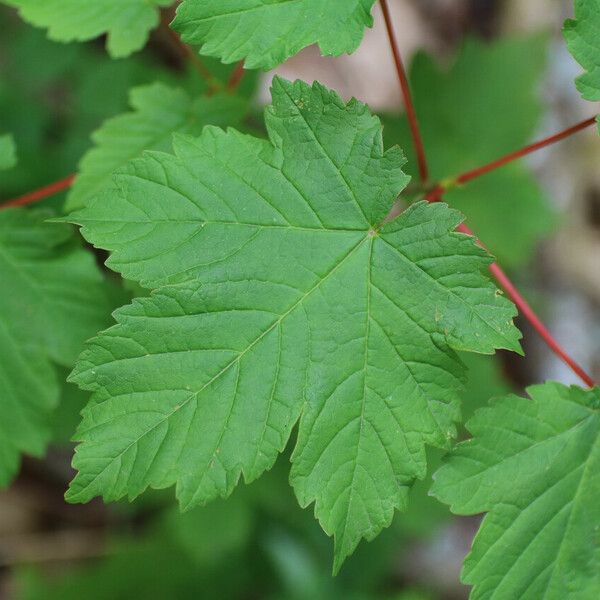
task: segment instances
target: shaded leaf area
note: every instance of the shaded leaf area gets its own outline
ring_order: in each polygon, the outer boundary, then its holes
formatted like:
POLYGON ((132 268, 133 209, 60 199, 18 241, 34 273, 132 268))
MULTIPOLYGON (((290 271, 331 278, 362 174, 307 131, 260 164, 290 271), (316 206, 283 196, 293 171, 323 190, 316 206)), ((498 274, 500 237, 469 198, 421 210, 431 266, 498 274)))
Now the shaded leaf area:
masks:
MULTIPOLYGON (((538 35, 486 43, 468 38, 448 69, 438 66, 433 59, 422 53, 417 54, 410 68, 411 84, 430 168, 432 181, 440 181, 486 163, 521 147, 531 139, 543 113, 539 90, 545 69, 547 41, 545 36, 538 35)), ((464 213, 470 225, 504 266, 517 267, 529 260, 536 242, 551 231, 555 220, 547 198, 523 161, 508 165, 444 194, 444 200, 464 213)), ((408 125, 404 117, 385 116, 384 121, 386 139, 400 143, 409 153, 408 173, 417 173, 408 125)))
POLYGON ((244 59, 247 69, 271 69, 311 44, 319 44, 322 54, 335 56, 355 51, 362 40, 365 28, 372 26, 371 10, 375 0, 265 0, 224 0, 208 2, 203 0, 184 0, 178 8, 176 17, 172 25, 187 43, 198 45, 202 54, 219 58, 226 64, 244 59))
POLYGON ((208 127, 199 138, 176 136, 173 154, 149 153, 120 170, 109 188, 73 217, 89 241, 112 252, 107 264, 128 278, 155 289, 152 295, 115 312, 117 324, 91 342, 79 361, 71 379, 94 394, 77 435, 79 444, 74 464, 79 472, 66 497, 71 501, 87 501, 98 494, 109 500, 140 495, 146 488, 176 485, 179 501, 185 509, 230 494, 241 476, 251 482, 272 466, 300 421, 290 480, 303 507, 315 502, 315 513, 327 533, 336 537, 336 571, 362 538, 373 539, 391 520, 395 509, 406 509, 409 484, 426 474, 425 444, 446 448, 454 434, 465 369, 455 351, 493 353, 497 347, 520 351, 518 330, 511 324, 515 309, 486 278, 491 258, 468 237, 454 232, 462 216, 445 205, 416 204, 391 223, 379 226, 408 179, 401 169, 405 159, 397 147, 384 153, 380 122, 355 99, 346 104, 325 87, 275 79, 266 119, 269 141, 208 127))
POLYGON ((9 134, 0 135, 0 170, 6 170, 15 166, 17 162, 16 149, 13 136, 9 134))
POLYGON ((576 79, 577 88, 586 100, 595 101, 600 101, 600 41, 598 35, 598 31, 600 27, 600 2, 596 0, 575 0, 574 4, 575 18, 566 21, 563 32, 569 51, 586 72, 576 79))
POLYGON ((60 390, 55 365, 71 367, 84 341, 106 326, 112 307, 123 299, 102 276, 91 253, 84 250, 70 227, 46 223, 47 212, 6 209, 0 212, 0 277, 4 291, 0 296, 0 402, 2 416, 0 423, 0 484, 6 485, 18 469, 21 453, 41 456, 50 437, 50 416, 58 401, 60 390))
MULTIPOLYGON (((183 65, 179 50, 173 47, 168 38, 159 40, 149 49, 126 60, 111 61, 95 44, 63 44, 47 40, 43 32, 23 24, 10 10, 0 5, 0 56, 0 111, 3 130, 13 134, 19 153, 19 165, 3 174, 0 186, 0 200, 6 200, 65 177, 77 170, 78 162, 93 144, 89 137, 105 120, 128 111, 130 89, 155 83, 181 89, 195 101, 207 90, 207 85, 190 66, 183 65), (35 73, 35 77, 24 77, 23 73, 35 73)), ((203 59, 215 79, 222 82, 226 81, 232 68, 211 59, 203 59)), ((250 73, 245 77, 239 92, 244 97, 251 95, 255 88, 256 78, 250 73)), ((45 202, 60 208, 65 194, 61 194, 45 202)))
POLYGON ((3 3, 17 8, 22 18, 34 26, 47 29, 48 36, 51 40, 63 42, 85 41, 107 34, 106 48, 113 58, 122 58, 142 48, 148 40, 149 32, 159 24, 159 8, 172 4, 172 0, 93 0, 43 0, 2 0, 3 3))
POLYGON ((223 93, 193 98, 184 90, 158 83, 148 85, 135 88, 130 91, 130 103, 134 111, 109 119, 91 136, 95 146, 82 158, 76 180, 69 194, 65 207, 68 211, 83 207, 89 199, 110 184, 113 172, 133 158, 139 157, 146 150, 171 150, 173 133, 200 134, 205 125, 230 126, 239 125, 248 110, 247 100, 223 93))
POLYGON ((464 564, 463 581, 474 586, 471 598, 521 598, 525 600, 576 598, 591 600, 600 596, 600 506, 597 501, 600 490, 600 389, 589 390, 552 383, 529 387, 530 400, 514 396, 507 396, 492 403, 491 407, 479 410, 466 426, 474 437, 456 447, 446 464, 436 474, 432 493, 458 514, 487 513, 464 564))
POLYGON ((468 378, 461 399, 461 418, 462 423, 469 420, 477 409, 487 405, 491 398, 502 396, 514 391, 506 380, 503 372, 501 363, 498 356, 490 356, 475 354, 461 354, 461 358, 468 369, 468 378))
MULTIPOLYGON (((81 412, 89 400, 89 393, 82 390, 75 385, 66 381, 69 374, 69 370, 64 368, 59 368, 57 376, 60 383, 60 389, 59 400, 56 408, 52 413, 50 417, 50 425, 51 431, 50 444, 59 448, 70 447, 73 437, 81 419, 81 412)), ((123 293, 123 297, 127 296, 123 293)))

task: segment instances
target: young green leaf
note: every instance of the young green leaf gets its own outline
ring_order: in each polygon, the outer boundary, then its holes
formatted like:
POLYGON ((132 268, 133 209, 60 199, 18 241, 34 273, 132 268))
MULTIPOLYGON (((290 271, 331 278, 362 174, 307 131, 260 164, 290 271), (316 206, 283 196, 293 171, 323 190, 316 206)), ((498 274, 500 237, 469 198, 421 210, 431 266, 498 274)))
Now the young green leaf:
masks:
POLYGON ((171 150, 172 134, 176 132, 198 135, 207 124, 226 126, 238 124, 247 112, 247 102, 229 94, 221 94, 193 99, 182 89, 170 87, 161 83, 134 88, 130 93, 130 103, 135 112, 125 114, 109 119, 91 136, 96 145, 81 160, 79 173, 67 200, 66 209, 71 210, 83 207, 89 198, 110 184, 112 173, 128 161, 139 156, 146 150, 171 150))
POLYGON ((0 299, 0 395, 0 485, 6 485, 17 469, 20 453, 41 455, 50 433, 49 414, 57 403, 59 389, 53 363, 71 367, 84 341, 105 325, 112 306, 109 293, 91 254, 83 250, 68 226, 44 223, 47 213, 20 209, 6 209, 0 212, 0 279, 3 289, 0 299))
POLYGON ((407 179, 401 169, 405 159, 397 147, 384 153, 380 122, 356 99, 344 104, 336 94, 319 85, 273 80, 273 105, 265 111, 269 141, 208 127, 199 138, 175 137, 175 156, 151 152, 118 172, 114 185, 73 216, 90 242, 113 252, 108 264, 126 277, 160 289, 114 314, 118 324, 90 342, 71 378, 95 395, 84 413, 74 465, 79 471, 66 497, 71 501, 86 501, 99 494, 108 500, 136 496, 149 487, 176 485, 181 506, 187 508, 230 493, 242 474, 249 482, 273 465, 300 418, 291 479, 302 506, 315 502, 315 512, 326 531, 336 537, 336 570, 362 537, 372 539, 406 503, 407 485, 425 474, 425 444, 446 447, 453 436, 464 369, 454 350, 492 353, 496 347, 519 351, 519 333, 512 323, 514 308, 484 276, 491 258, 468 237, 454 232, 462 217, 444 205, 416 204, 390 224, 380 225, 407 179))
POLYGON ((356 50, 362 39, 365 27, 372 27, 371 9, 376 0, 270 0, 184 0, 178 8, 172 27, 180 32, 185 42, 201 46, 201 53, 219 58, 224 62, 229 63, 243 59, 247 68, 271 69, 311 44, 319 43, 322 54, 335 56, 356 50))
POLYGON ((464 564, 463 581, 474 585, 471 599, 505 598, 562 600, 566 598, 593 599, 600 597, 600 402, 600 389, 585 390, 553 383, 529 387, 530 400, 510 395, 494 402, 491 407, 479 410, 467 425, 474 438, 458 445, 451 455, 448 463, 437 472, 432 493, 458 514, 487 513, 464 564))
POLYGON ((62 42, 79 41, 86 41, 107 33, 107 50, 113 58, 125 57, 142 48, 147 41, 149 32, 159 24, 159 7, 172 4, 172 0, 1 0, 6 4, 16 7, 23 19, 35 26, 47 28, 49 39, 62 42))
POLYGON ((6 170, 11 168, 16 165, 17 160, 16 155, 16 147, 12 135, 6 134, 4 135, 0 135, 0 170, 6 170))
MULTIPOLYGON (((543 113, 538 90, 545 70, 548 39, 544 35, 504 39, 490 43, 468 38, 449 68, 442 68, 430 57, 421 53, 417 54, 410 69, 410 78, 424 143, 427 149, 432 179, 439 181, 495 159, 529 142, 543 113)), ((513 163, 465 185, 448 191, 443 197, 450 205, 464 212, 471 226, 504 266, 519 266, 528 260, 537 241, 551 230, 555 220, 548 199, 526 166, 520 163, 513 163)), ((386 117, 384 121, 386 137, 408 149, 409 173, 417 173, 408 124, 405 118, 386 117)))
POLYGON ((576 84, 578 89, 584 98, 591 101, 600 101, 600 40, 598 34, 598 30, 600 26, 600 0, 575 0, 574 4, 575 10, 575 19, 569 19, 565 23, 563 32, 570 52, 580 65, 587 71, 576 79, 576 84))

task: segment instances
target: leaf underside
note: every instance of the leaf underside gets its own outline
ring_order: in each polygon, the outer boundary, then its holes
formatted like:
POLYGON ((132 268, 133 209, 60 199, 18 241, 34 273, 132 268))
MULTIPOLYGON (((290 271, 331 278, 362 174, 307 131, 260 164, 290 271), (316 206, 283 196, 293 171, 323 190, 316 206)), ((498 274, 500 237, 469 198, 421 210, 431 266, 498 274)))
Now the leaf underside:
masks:
POLYGON ((108 266, 154 290, 153 294, 115 312, 117 324, 90 342, 71 378, 94 394, 78 433, 79 445, 74 462, 78 472, 66 498, 84 502, 97 495, 112 500, 175 484, 184 509, 230 494, 242 474, 249 482, 271 467, 298 424, 298 437, 292 459, 291 482, 302 506, 315 502, 315 513, 327 533, 336 537, 335 570, 363 537, 370 539, 391 522, 394 510, 405 506, 408 485, 426 472, 425 443, 446 448, 453 436, 464 369, 455 350, 491 353, 498 347, 519 351, 519 333, 511 322, 515 309, 484 276, 491 259, 471 238, 454 232, 462 216, 445 205, 416 204, 391 223, 379 226, 408 179, 401 170, 405 158, 396 147, 384 153, 380 122, 355 99, 346 104, 320 84, 290 83, 276 77, 273 84, 273 105, 265 111, 269 141, 207 126, 199 138, 175 136, 173 154, 149 153, 120 170, 113 185, 72 217, 93 244, 111 251, 108 266))
POLYGON ((358 48, 366 27, 371 27, 373 22, 371 10, 376 0, 275 0, 184 0, 178 8, 176 17, 172 25, 182 36, 184 42, 201 46, 201 53, 220 58, 225 64, 244 59, 246 68, 270 70, 309 45, 318 43, 323 55, 338 55, 352 52, 358 48))
POLYGON ((33 25, 48 29, 48 38, 59 42, 86 41, 107 33, 107 50, 114 59, 127 56, 143 47, 148 39, 149 32, 159 24, 159 7, 171 5, 173 0, 2 0, 7 4, 17 8, 22 18, 33 25))
POLYGON ((577 598, 583 600, 593 600, 600 597, 600 409, 600 389, 584 390, 555 383, 529 387, 530 400, 511 395, 495 401, 491 407, 479 410, 467 425, 474 438, 457 445, 447 464, 436 473, 432 493, 458 514, 468 515, 487 512, 464 565, 463 582, 474 585, 471 599, 519 598, 525 600, 577 598))

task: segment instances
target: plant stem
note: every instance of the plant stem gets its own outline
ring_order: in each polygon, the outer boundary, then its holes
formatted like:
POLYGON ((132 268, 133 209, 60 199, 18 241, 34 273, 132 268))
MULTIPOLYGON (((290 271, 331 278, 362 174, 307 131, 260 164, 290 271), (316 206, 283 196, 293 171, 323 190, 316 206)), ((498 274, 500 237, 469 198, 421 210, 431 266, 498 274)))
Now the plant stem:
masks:
POLYGON ((412 137, 417 159, 420 177, 424 185, 428 180, 428 166, 425 151, 411 94, 410 87, 397 42, 395 33, 387 0, 380 0, 382 10, 392 53, 395 65, 412 137))
POLYGON ((598 117, 594 116, 578 123, 564 130, 501 157, 491 162, 451 178, 449 178, 437 184, 429 190, 425 197, 427 201, 434 202, 439 200, 444 192, 482 176, 507 164, 566 138, 590 126, 596 122, 598 117))
POLYGON ((0 209, 21 206, 40 201, 50 196, 70 187, 74 181, 76 175, 72 174, 65 178, 36 190, 10 200, 0 205, 0 209))
POLYGON ((454 177, 448 178, 432 187, 428 192, 425 199, 429 201, 437 201, 444 192, 482 176, 505 165, 553 144, 566 138, 594 124, 597 120, 597 115, 584 120, 564 130, 505 155, 491 162, 463 173, 454 177))
POLYGON ((468 182, 518 159, 551 145, 568 137, 592 125, 596 122, 596 116, 584 120, 566 129, 499 158, 491 162, 461 174, 452 179, 448 180, 448 184, 442 186, 444 190, 453 185, 460 185, 468 182))
POLYGON ((244 61, 240 61, 232 72, 227 83, 226 87, 227 91, 231 93, 235 92, 239 86, 243 77, 245 73, 244 65, 244 61))

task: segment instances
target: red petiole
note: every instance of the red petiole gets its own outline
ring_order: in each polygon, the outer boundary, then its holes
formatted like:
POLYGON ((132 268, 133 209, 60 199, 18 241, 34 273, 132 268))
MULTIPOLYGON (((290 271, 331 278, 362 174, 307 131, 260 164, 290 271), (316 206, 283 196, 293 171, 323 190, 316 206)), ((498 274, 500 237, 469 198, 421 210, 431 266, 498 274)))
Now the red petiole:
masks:
POLYGON ((40 201, 70 187, 74 181, 76 175, 72 174, 61 180, 48 185, 36 190, 10 200, 0 205, 0 209, 21 206, 40 201))
POLYGON ((391 15, 387 0, 381 0, 381 4, 388 36, 399 81, 416 154, 421 181, 424 185, 428 179, 428 168, 423 141, 421 136, 420 131, 408 80, 399 49, 394 31, 391 15))

